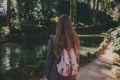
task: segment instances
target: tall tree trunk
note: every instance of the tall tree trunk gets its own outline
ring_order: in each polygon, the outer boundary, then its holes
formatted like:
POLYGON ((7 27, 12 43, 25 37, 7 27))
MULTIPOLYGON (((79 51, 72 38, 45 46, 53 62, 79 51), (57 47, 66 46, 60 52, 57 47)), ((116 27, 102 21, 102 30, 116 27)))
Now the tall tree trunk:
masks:
POLYGON ((29 9, 29 5, 30 1, 29 0, 25 0, 25 14, 24 12, 25 16, 26 21, 25 19, 26 23, 26 26, 24 27, 29 27, 29 15, 30 17, 29 11, 30 13, 29 9))
POLYGON ((87 2, 87 6, 90 12, 91 8, 91 0, 88 0, 87 2))
POLYGON ((92 8, 88 8, 92 10, 91 13, 92 18, 93 22, 93 24, 96 24, 96 16, 99 10, 99 6, 100 0, 88 0, 88 4, 91 4, 87 6, 92 8))
MULTIPOLYGON (((23 15, 22 4, 22 0, 17 0, 18 12, 18 21, 21 22, 21 19, 23 15)), ((21 27, 21 24, 20 25, 21 27)))
POLYGON ((77 0, 70 0, 70 16, 73 22, 77 21, 76 20, 76 8, 77 0))
MULTIPOLYGON (((22 11, 22 7, 21 3, 22 5, 22 0, 15 0, 17 1, 17 5, 16 3, 17 7, 18 13, 17 11, 18 17, 18 22, 21 22, 22 13, 23 9, 22 11)), ((21 23, 19 23, 19 25, 22 29, 21 23)))
POLYGON ((96 14, 99 10, 99 6, 100 0, 97 0, 96 10, 96 14))
MULTIPOLYGON (((42 8, 41 13, 42 11, 42 16, 44 17, 44 21, 47 21, 46 13, 44 9, 44 1, 42 0, 40 0, 41 6, 41 10, 42 8)), ((45 23, 47 22, 42 23, 47 26, 49 25, 45 23)))
POLYGON ((93 11, 92 15, 93 23, 95 24, 96 23, 95 14, 95 8, 96 0, 93 0, 93 11))
POLYGON ((9 26, 10 22, 10 13, 11 5, 11 1, 9 0, 7 0, 7 5, 6 18, 6 25, 9 26))

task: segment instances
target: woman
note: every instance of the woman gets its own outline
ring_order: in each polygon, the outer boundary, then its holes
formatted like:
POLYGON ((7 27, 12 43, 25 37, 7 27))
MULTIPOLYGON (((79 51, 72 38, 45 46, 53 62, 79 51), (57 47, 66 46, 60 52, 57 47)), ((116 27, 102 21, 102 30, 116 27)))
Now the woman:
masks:
POLYGON ((57 66, 55 66, 59 63, 60 59, 61 55, 60 57, 62 51, 63 51, 64 48, 69 51, 70 51, 70 50, 72 47, 75 53, 75 57, 76 55, 77 60, 79 60, 79 38, 76 33, 72 25, 72 22, 68 15, 64 14, 60 16, 56 27, 56 32, 55 37, 53 34, 50 38, 48 44, 48 54, 46 60, 45 76, 45 80, 76 80, 77 75, 72 76, 68 76, 66 77, 59 74, 57 70, 57 66))

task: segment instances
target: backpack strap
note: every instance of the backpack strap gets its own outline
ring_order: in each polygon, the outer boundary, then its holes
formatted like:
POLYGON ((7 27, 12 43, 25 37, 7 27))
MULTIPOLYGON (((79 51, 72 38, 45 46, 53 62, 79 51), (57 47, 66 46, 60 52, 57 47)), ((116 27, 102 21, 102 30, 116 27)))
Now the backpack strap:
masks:
POLYGON ((67 50, 65 49, 63 49, 63 52, 61 54, 61 58, 65 59, 64 60, 64 61, 66 64, 68 68, 69 77, 70 75, 71 77, 72 69, 72 64, 70 56, 67 50), (63 56, 64 57, 62 57, 62 56, 63 56))
POLYGON ((71 57, 75 56, 73 54, 73 49, 71 47, 70 53, 68 53, 69 60, 70 68, 69 67, 70 71, 69 69, 70 75, 71 77, 72 75, 72 70, 73 72, 72 64, 73 62, 71 61, 75 60, 71 57))
POLYGON ((77 58, 73 49, 72 47, 71 50, 69 54, 70 57, 68 58, 71 59, 70 65, 71 67, 70 66, 71 73, 70 71, 70 76, 75 73, 73 72, 76 70, 79 70, 72 66, 74 66, 79 67, 77 58))

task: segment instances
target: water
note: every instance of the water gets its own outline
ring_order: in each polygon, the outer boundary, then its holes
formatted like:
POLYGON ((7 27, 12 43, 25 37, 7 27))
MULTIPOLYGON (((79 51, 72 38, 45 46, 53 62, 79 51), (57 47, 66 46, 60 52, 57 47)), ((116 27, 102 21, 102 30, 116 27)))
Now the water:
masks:
POLYGON ((31 41, 21 42, 14 42, 0 43, 0 71, 5 72, 3 71, 8 70, 15 67, 23 67, 29 65, 35 65, 39 64, 39 63, 42 59, 43 53, 47 53, 44 51, 46 51, 47 43, 47 39, 46 41, 40 40, 36 41, 32 40, 31 41))
MULTIPOLYGON (((3 72, 12 68, 19 67, 23 67, 29 65, 39 65, 43 59, 44 60, 45 60, 45 56, 47 52, 47 41, 49 40, 43 40, 38 39, 38 40, 23 41, 15 42, 10 42, 0 43, 0 71, 3 72)), ((94 54, 95 51, 101 42, 102 42, 103 38, 99 37, 80 37, 80 54, 82 55, 86 55, 87 52, 91 52, 89 53, 94 54)))
POLYGON ((91 52, 89 53, 94 54, 99 45, 103 40, 103 37, 98 37, 100 36, 96 37, 80 37, 80 54, 82 55, 86 55, 87 52, 91 52))

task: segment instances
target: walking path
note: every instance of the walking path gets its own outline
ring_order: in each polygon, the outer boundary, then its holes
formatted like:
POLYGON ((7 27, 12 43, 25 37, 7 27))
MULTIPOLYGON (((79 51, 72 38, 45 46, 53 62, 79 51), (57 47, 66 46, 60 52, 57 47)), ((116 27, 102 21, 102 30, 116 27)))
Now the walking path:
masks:
POLYGON ((81 68, 80 69, 79 73, 78 80, 120 80, 120 79, 116 79, 115 75, 113 73, 112 75, 111 68, 110 64, 112 64, 114 56, 113 52, 112 51, 112 41, 104 51, 105 54, 102 55, 89 64, 81 68))

